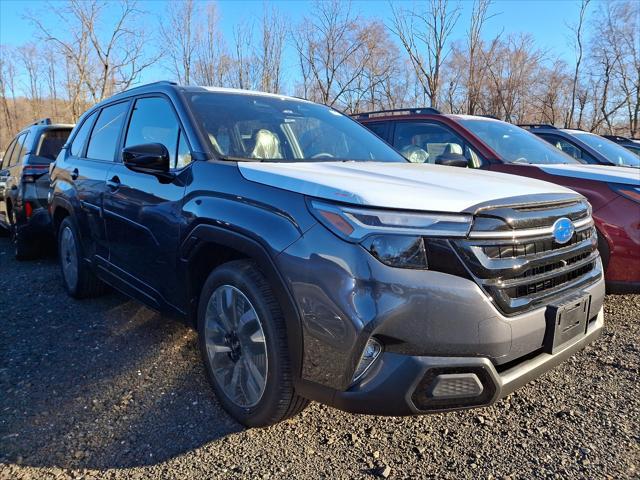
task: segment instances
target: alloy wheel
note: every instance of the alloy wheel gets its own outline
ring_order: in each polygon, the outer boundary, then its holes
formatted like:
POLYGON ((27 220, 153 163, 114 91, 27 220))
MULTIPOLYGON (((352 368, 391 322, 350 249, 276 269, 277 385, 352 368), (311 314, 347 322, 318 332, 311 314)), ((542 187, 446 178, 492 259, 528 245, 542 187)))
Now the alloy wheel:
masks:
POLYGON ((67 226, 61 231, 60 246, 60 261, 64 278, 68 286, 72 289, 76 287, 78 276, 78 263, 77 248, 75 238, 70 228, 67 226))
POLYGON ((238 289, 230 285, 222 285, 215 289, 208 302, 205 316, 204 333, 208 360, 216 381, 226 396, 235 404, 243 408, 250 408, 255 406, 263 396, 266 387, 268 370, 267 347, 261 321, 254 307, 245 295, 238 289))

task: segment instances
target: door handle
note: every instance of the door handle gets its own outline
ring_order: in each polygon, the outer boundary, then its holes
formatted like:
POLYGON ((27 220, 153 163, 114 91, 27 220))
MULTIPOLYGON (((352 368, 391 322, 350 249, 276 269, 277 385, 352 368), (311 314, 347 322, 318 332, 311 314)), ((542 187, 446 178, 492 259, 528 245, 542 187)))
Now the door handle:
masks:
POLYGON ((121 184, 120 180, 118 176, 114 176, 109 180, 107 180, 106 184, 108 188, 112 191, 114 191, 118 189, 121 185, 121 184))
POLYGON ((74 180, 76 180, 78 178, 79 174, 79 172, 77 168, 76 168, 72 171, 71 175, 71 179, 74 180))

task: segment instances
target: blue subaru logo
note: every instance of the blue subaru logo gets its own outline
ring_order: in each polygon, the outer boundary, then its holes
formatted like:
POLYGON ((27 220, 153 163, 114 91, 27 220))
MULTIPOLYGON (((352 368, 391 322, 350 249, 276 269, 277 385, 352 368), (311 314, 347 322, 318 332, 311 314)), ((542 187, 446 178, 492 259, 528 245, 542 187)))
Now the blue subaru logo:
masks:
POLYGON ((553 225, 553 236, 556 242, 560 244, 567 243, 572 237, 575 231, 575 228, 572 221, 568 218, 564 217, 557 220, 553 225))

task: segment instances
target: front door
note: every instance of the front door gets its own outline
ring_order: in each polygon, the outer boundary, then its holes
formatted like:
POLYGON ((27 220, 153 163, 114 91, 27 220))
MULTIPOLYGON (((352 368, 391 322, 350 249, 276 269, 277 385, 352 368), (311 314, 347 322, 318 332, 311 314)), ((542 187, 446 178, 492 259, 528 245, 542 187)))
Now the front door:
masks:
MULTIPOLYGON (((152 303, 159 305, 164 301, 175 306, 180 303, 176 297, 177 288, 176 263, 180 232, 182 201, 185 187, 179 175, 174 182, 167 182, 149 174, 131 171, 122 162, 116 162, 107 175, 107 190, 104 201, 104 211, 109 250, 109 260, 114 272, 152 303)), ((124 147, 153 143, 162 143, 170 153, 171 164, 175 171, 183 167, 186 159, 190 158, 186 141, 181 138, 180 124, 170 101, 163 96, 137 98, 132 110, 123 143, 124 147)))

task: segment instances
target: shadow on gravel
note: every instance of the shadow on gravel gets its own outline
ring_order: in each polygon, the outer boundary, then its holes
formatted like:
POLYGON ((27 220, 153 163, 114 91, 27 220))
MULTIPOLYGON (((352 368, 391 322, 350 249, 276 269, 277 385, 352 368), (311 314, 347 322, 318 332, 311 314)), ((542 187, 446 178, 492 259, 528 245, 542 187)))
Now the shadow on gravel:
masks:
POLYGON ((45 467, 105 469, 155 464, 241 430, 241 426, 230 419, 217 403, 207 382, 201 365, 194 331, 178 321, 160 315, 117 293, 111 293, 97 299, 75 301, 67 297, 60 284, 56 259, 50 258, 21 263, 14 261, 7 238, 0 238, 0 461, 45 467))

